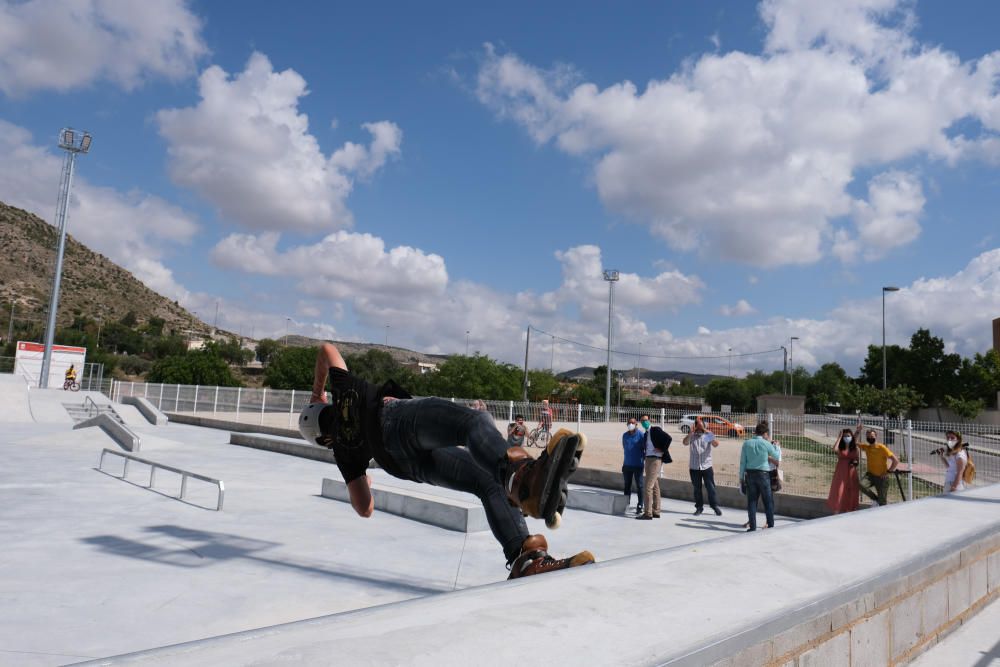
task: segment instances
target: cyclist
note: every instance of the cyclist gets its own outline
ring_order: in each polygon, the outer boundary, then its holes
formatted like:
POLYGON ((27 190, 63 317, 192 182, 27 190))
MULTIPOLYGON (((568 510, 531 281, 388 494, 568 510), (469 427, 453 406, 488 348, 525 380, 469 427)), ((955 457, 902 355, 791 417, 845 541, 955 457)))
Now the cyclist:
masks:
POLYGON ((76 380, 77 374, 76 375, 75 365, 72 364, 66 372, 64 378, 64 388, 65 388, 73 384, 76 380))
POLYGON ((542 399, 542 406, 540 416, 540 426, 546 431, 552 432, 551 431, 553 420, 552 410, 550 409, 548 399, 542 399))

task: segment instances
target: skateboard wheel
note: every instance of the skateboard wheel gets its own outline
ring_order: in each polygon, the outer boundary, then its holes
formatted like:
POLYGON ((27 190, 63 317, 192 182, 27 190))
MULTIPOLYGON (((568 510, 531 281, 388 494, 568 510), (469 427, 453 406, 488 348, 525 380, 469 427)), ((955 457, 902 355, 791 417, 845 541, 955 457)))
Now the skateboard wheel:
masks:
POLYGON ((550 519, 546 519, 546 525, 550 530, 554 530, 559 528, 561 524, 561 514, 557 511, 550 519))

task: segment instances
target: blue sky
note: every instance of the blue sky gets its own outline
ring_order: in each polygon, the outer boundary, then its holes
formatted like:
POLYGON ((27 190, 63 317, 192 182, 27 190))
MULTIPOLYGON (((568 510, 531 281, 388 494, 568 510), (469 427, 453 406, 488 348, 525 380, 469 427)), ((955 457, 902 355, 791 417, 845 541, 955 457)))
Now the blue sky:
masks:
MULTIPOLYGON (((965 356, 990 347, 990 319, 1000 316, 1000 245, 995 212, 1000 190, 1000 47, 993 32, 1000 10, 989 2, 928 3, 885 0, 661 3, 505 3, 491 7, 465 3, 216 3, 169 0, 122 6, 100 0, 0 2, 0 199, 51 219, 58 182, 57 131, 66 124, 93 132, 93 152, 80 160, 69 231, 211 323, 219 303, 220 326, 259 338, 293 332, 324 338, 381 341, 434 353, 473 350, 521 363, 527 325, 602 349, 607 343, 607 290, 600 269, 618 268, 615 349, 642 356, 645 368, 728 372, 729 356, 777 348, 796 335, 795 362, 812 369, 834 359, 856 374, 868 344, 881 342, 881 286, 899 285, 888 301, 887 339, 903 344, 917 327, 928 327, 965 356)), ((604 362, 599 351, 557 343, 556 369, 604 362)), ((733 372, 780 367, 782 354, 734 357, 733 372)), ((552 338, 532 336, 532 365, 549 366, 552 338)), ((616 357, 616 368, 635 364, 627 354, 616 357)))

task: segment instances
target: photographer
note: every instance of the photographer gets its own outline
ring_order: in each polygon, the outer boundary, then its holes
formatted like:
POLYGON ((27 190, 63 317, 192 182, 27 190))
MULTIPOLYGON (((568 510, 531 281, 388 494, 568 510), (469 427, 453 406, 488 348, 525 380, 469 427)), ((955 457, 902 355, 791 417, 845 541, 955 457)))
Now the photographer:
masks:
POLYGON ((962 435, 955 431, 946 431, 947 447, 938 449, 930 453, 936 454, 947 467, 943 488, 945 493, 966 490, 963 476, 968 460, 967 445, 963 442, 962 435))
POLYGON ((848 512, 857 510, 859 503, 859 492, 858 467, 860 460, 860 452, 853 432, 848 428, 843 429, 834 446, 837 457, 837 462, 827 501, 827 507, 834 513, 848 512))

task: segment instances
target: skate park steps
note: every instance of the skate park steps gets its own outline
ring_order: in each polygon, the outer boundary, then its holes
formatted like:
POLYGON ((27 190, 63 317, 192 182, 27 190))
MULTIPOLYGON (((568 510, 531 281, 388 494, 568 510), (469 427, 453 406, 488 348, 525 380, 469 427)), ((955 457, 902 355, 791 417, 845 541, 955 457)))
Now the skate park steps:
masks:
POLYGON ((85 664, 275 664, 456 665, 460 664, 507 665, 529 654, 532 665, 793 665, 901 664, 911 660, 1000 596, 1000 484, 964 492, 798 523, 787 527, 680 546, 563 571, 278 625, 104 659, 85 664), (651 618, 637 617, 636 605, 645 602, 656 612, 651 618))
MULTIPOLYGON (((490 530, 481 501, 471 495, 431 486, 394 480, 394 484, 386 484, 380 481, 373 484, 371 488, 376 511, 385 512, 450 530, 467 533, 490 530)), ((347 486, 343 480, 324 478, 322 482, 321 495, 326 498, 349 502, 347 486)))

